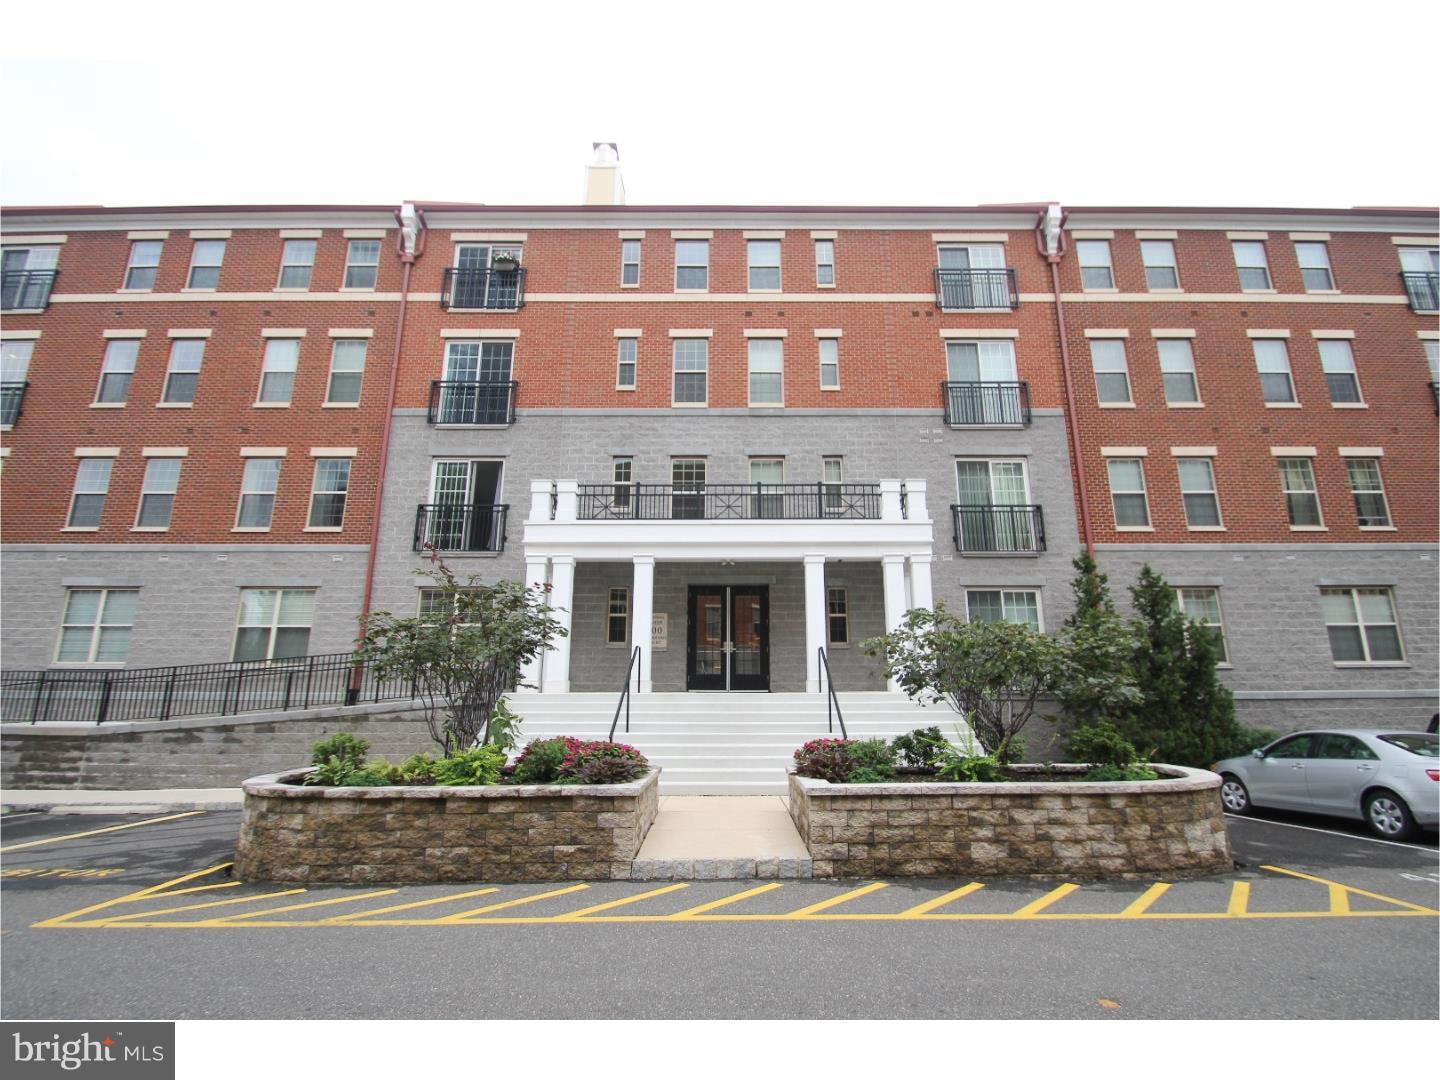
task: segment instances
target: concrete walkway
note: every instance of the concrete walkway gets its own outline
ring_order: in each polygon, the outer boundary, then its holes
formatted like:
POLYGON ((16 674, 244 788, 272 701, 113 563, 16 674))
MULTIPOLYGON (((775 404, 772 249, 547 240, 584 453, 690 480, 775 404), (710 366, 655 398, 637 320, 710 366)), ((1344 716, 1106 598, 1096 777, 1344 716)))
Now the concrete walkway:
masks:
POLYGON ((680 796, 661 796, 658 814, 632 866, 632 880, 694 880, 760 877, 769 878, 798 878, 811 876, 811 859, 789 816, 786 798, 779 796, 680 796))
POLYGON ((242 805, 242 790, 235 788, 156 789, 136 790, 39 790, 7 789, 0 793, 0 813, 39 811, 61 814, 133 814, 175 811, 239 809, 242 805))

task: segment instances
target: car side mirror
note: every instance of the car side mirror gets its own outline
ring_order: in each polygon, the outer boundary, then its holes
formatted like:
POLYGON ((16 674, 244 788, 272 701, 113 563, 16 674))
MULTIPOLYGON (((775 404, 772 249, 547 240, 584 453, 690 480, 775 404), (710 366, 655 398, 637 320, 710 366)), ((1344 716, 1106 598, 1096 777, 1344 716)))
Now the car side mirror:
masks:
POLYGON ((1259 759, 1263 759, 1265 755, 1263 750, 1259 748, 1256 748, 1251 751, 1251 756, 1259 759))

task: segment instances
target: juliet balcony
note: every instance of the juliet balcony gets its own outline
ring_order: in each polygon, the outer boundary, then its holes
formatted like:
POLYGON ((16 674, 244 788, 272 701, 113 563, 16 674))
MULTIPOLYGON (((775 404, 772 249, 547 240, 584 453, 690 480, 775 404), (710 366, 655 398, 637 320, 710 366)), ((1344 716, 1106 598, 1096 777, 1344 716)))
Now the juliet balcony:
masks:
POLYGON ((475 381, 438 380, 432 382, 428 412, 428 422, 433 425, 447 425, 501 427, 513 424, 515 419, 515 399, 519 383, 515 381, 485 382, 475 381))
POLYGON ((0 383, 0 427, 8 428, 14 425, 22 412, 23 400, 29 384, 23 381, 0 383))
POLYGON ((938 268, 934 272, 937 307, 943 310, 1014 310, 1019 302, 1014 268, 976 269, 960 269, 938 268))
POLYGON ((1416 312, 1432 313, 1440 311, 1440 273, 1432 272, 1402 272, 1401 276, 1412 310, 1416 312))
POLYGON ((0 276, 0 311, 40 311, 47 307, 58 270, 20 270, 16 271, 4 271, 0 276))
POLYGON ((440 306, 447 310, 514 310, 524 306, 524 290, 527 271, 525 267, 516 265, 514 269, 480 268, 448 268, 444 270, 440 306))
POLYGON ((1005 505, 951 504, 955 548, 962 555, 1037 555, 1046 549, 1042 506, 1037 505, 1005 505))
POLYGON ((959 382, 949 381, 941 384, 946 424, 952 427, 987 426, 1028 426, 1032 420, 1027 382, 959 382))
POLYGON ((443 553, 497 554, 504 551, 507 535, 508 504, 431 503, 418 505, 414 530, 413 547, 415 551, 433 550, 443 553))

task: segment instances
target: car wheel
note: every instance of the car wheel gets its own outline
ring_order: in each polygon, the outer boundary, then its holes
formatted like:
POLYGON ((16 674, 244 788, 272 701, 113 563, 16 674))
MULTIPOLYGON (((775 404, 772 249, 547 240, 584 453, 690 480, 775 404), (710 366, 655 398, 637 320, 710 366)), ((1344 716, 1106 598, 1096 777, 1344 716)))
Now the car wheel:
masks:
POLYGON ((1224 774, 1220 791, 1221 802, 1226 812, 1239 815, 1248 814, 1252 808, 1247 788, 1241 780, 1232 774, 1224 774))
POLYGON ((1390 791, 1382 789, 1368 794, 1364 801, 1364 818, 1371 831, 1381 838, 1391 840, 1403 840, 1413 835, 1416 828, 1412 814, 1402 798, 1390 791))

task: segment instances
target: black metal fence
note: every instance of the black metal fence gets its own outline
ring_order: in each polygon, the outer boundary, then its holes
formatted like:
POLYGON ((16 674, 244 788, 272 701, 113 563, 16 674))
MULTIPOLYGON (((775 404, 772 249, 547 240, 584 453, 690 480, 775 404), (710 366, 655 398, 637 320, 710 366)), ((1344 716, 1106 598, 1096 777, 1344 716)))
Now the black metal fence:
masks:
POLYGON ((285 659, 134 669, 86 670, 21 670, 0 672, 0 718, 7 722, 71 721, 86 722, 164 720, 196 716, 220 716, 259 711, 280 711, 413 698, 415 689, 405 680, 378 681, 367 666, 356 694, 350 688, 355 665, 352 653, 339 653, 285 659))
POLYGON ((851 519, 879 519, 881 515, 880 489, 878 484, 815 483, 811 484, 691 485, 637 484, 579 485, 578 516, 582 519, 662 520, 851 519))
POLYGON ((1009 268, 983 269, 941 269, 935 269, 936 304, 943 309, 1015 309, 1019 302, 1014 269, 1009 268))
POLYGON ((414 533, 414 551, 432 547, 441 552, 501 552, 505 548, 508 504, 470 504, 442 503, 438 504, 420 504, 417 509, 414 533))
POLYGON ((1046 547, 1042 508, 1038 505, 995 505, 951 504, 956 549, 963 554, 1030 554, 1044 551, 1046 547))
POLYGON ((58 270, 24 270, 0 272, 0 310, 39 310, 47 307, 58 270))
POLYGON ((1440 311, 1440 274, 1433 272, 1402 272, 1401 276, 1413 311, 1420 312, 1431 312, 1440 311))
POLYGON ((0 384, 0 426, 14 426, 22 411, 23 401, 29 382, 8 382, 0 384))
POLYGON ((448 268, 444 270, 440 305, 446 309, 517 309, 524 305, 524 291, 526 268, 520 267, 512 270, 499 270, 492 268, 448 268))
POLYGON ((430 424, 453 424, 499 426, 512 424, 515 418, 514 407, 518 381, 488 382, 447 380, 432 382, 428 415, 430 424))
POLYGON ((1032 419, 1027 382, 1016 382, 945 382, 941 383, 946 423, 952 426, 983 425, 1028 425, 1032 419))

